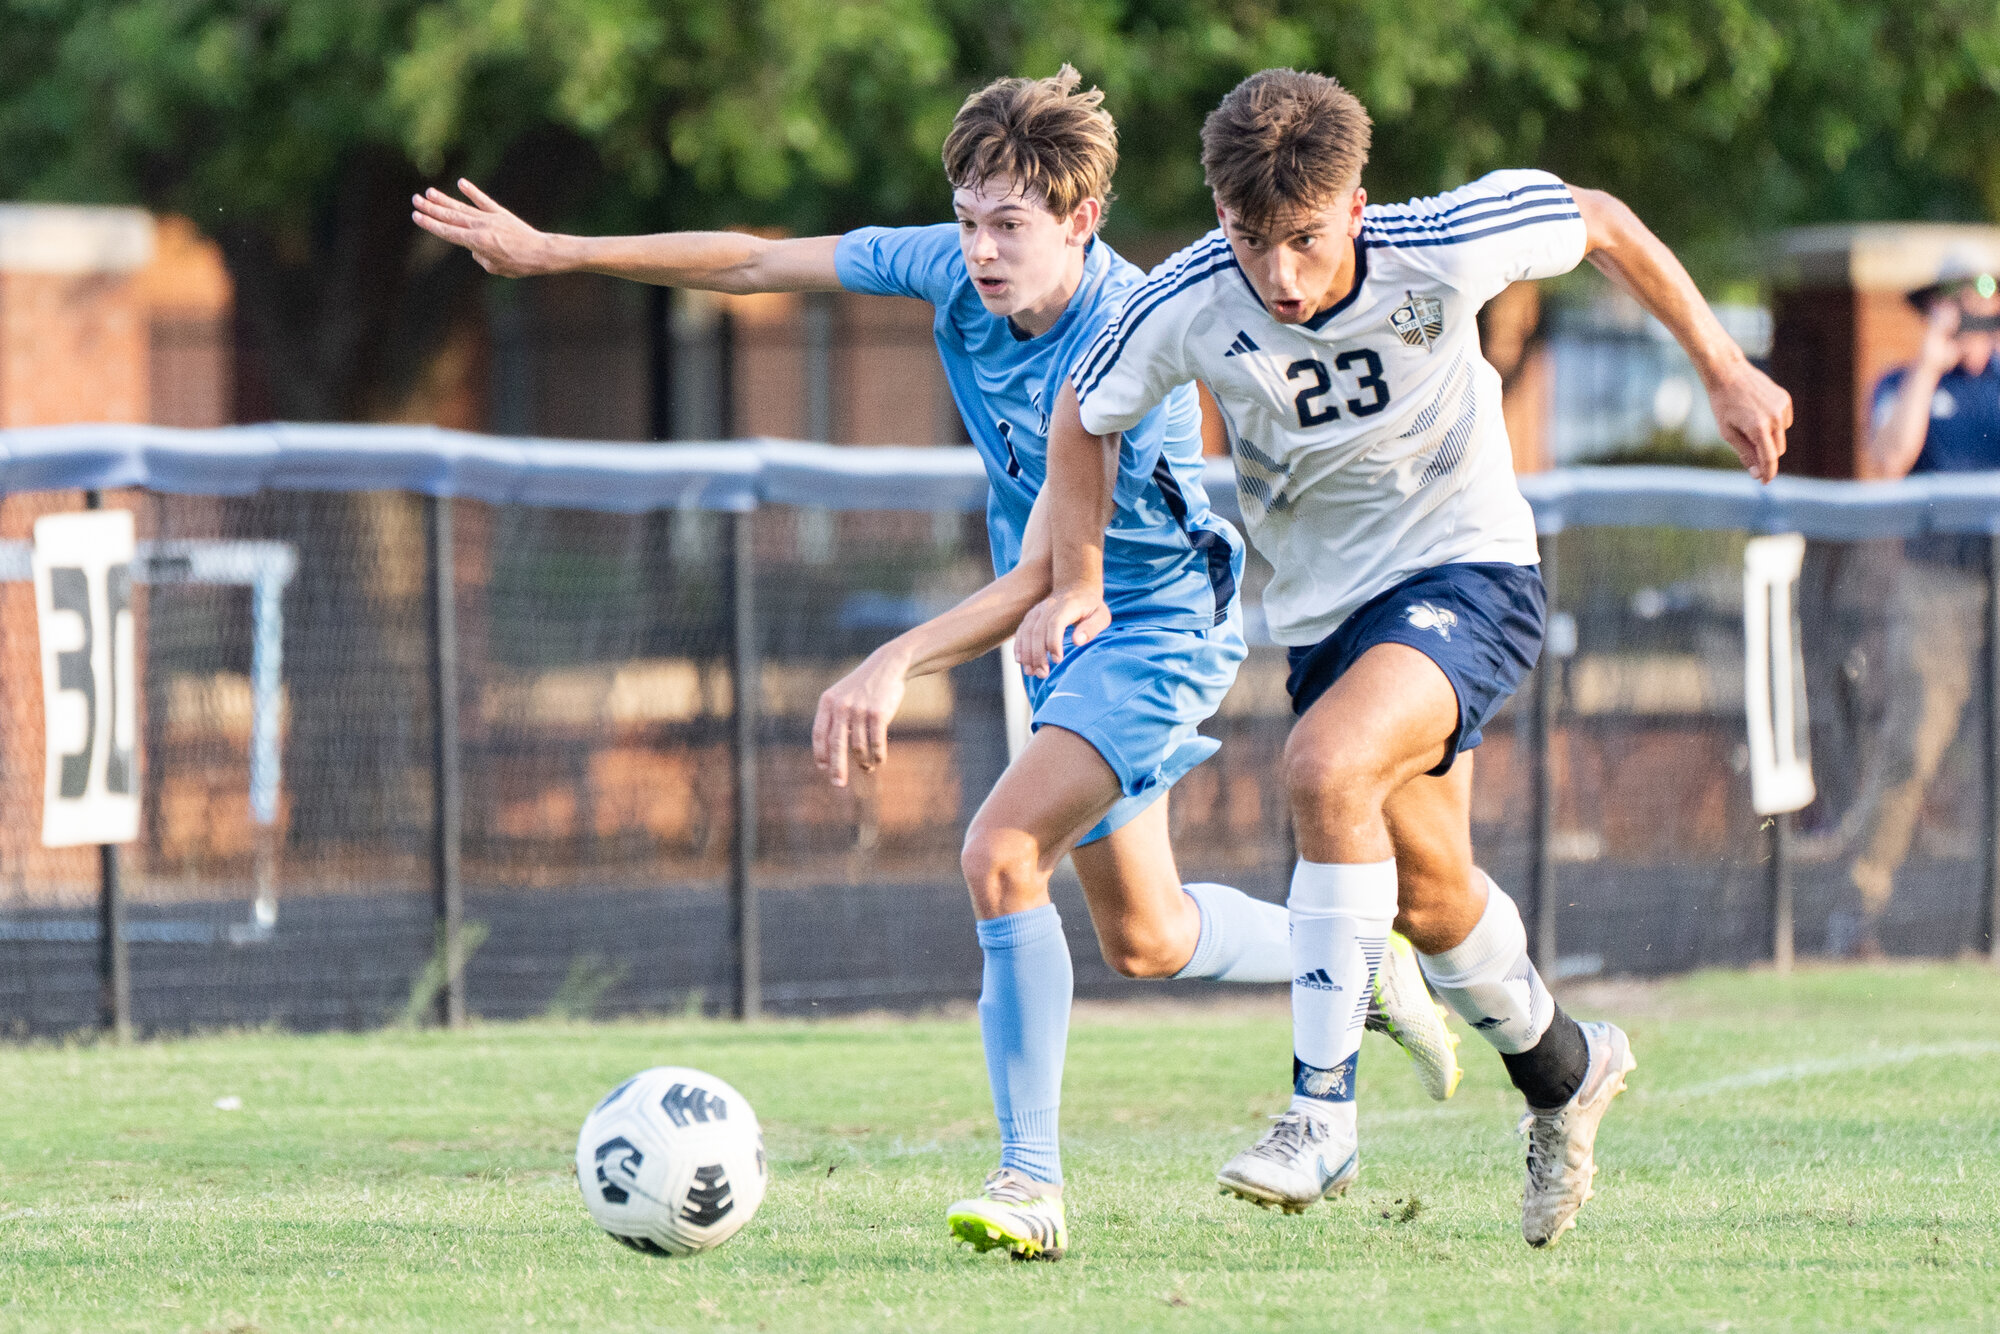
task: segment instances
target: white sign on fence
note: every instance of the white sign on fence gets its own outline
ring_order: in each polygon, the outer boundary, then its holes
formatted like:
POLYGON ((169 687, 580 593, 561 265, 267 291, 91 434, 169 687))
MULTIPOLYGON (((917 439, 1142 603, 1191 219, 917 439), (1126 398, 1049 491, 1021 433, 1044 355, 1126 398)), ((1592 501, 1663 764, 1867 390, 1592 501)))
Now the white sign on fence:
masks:
POLYGON ((1745 695, 1753 811, 1762 816, 1797 811, 1814 800, 1815 786, 1811 770, 1804 666, 1796 594, 1806 546, 1802 534, 1753 537, 1746 544, 1744 573, 1745 695))
POLYGON ((140 816, 135 637, 131 598, 135 537, 133 518, 129 511, 99 511, 46 516, 35 521, 32 561, 42 673, 46 746, 45 793, 42 842, 50 847, 129 842, 137 837, 140 816))

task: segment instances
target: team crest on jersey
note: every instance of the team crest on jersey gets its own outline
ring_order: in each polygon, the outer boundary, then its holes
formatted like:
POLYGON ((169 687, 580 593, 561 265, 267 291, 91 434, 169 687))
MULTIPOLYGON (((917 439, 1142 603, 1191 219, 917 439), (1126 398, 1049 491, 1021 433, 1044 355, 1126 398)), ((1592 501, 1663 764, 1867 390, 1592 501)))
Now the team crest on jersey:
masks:
POLYGON ((1458 619, 1454 612, 1429 602, 1420 602, 1406 609, 1406 619, 1415 628, 1435 631, 1446 641, 1450 641, 1451 631, 1458 619))
POLYGON ((1443 331, 1443 309, 1440 301, 1430 296, 1419 296, 1406 290, 1406 301, 1391 313, 1390 322, 1397 335, 1408 345, 1430 351, 1443 331))

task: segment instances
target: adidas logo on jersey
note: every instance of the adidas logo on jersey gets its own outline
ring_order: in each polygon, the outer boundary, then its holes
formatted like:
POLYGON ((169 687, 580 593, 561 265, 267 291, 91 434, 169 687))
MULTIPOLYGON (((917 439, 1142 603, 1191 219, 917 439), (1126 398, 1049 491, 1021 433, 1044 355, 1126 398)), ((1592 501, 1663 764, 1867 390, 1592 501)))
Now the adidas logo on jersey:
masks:
POLYGON ((1225 358, 1248 353, 1260 351, 1259 347, 1250 337, 1247 332, 1239 331, 1235 339, 1224 354, 1225 358))
POLYGON ((1342 990, 1339 986, 1333 982, 1326 970, 1322 968, 1294 978, 1294 985, 1311 989, 1334 991, 1342 990))
POLYGON ((1391 313, 1390 322, 1395 332, 1407 345, 1432 350, 1434 343, 1442 335, 1443 321, 1442 302, 1428 295, 1419 297, 1406 289, 1406 301, 1391 313))

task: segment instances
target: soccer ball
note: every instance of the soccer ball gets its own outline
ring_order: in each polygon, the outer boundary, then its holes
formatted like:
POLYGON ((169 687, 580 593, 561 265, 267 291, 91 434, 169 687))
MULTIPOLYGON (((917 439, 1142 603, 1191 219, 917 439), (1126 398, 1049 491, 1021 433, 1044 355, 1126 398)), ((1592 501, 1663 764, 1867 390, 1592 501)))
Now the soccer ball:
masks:
POLYGON ((613 1089, 584 1120, 574 1166, 585 1204, 594 1220, 617 1240, 634 1249, 653 1254, 687 1255, 717 1246, 739 1231, 758 1210, 767 1188, 767 1168, 760 1127, 747 1101, 728 1083, 690 1067, 658 1067, 641 1072, 613 1089))

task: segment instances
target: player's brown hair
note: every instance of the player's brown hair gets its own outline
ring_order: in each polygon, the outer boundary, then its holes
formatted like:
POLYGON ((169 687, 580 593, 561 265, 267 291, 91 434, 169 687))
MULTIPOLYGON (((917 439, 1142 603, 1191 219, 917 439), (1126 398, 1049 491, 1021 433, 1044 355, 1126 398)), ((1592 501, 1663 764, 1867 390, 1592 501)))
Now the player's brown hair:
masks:
POLYGON ((1330 76, 1288 69, 1269 69, 1250 76, 1237 85, 1207 117, 1202 128, 1202 162, 1207 182, 1219 204, 1249 224, 1261 226, 1290 213, 1323 209, 1357 186, 1370 149, 1371 119, 1359 99, 1330 76))
POLYGON ((1097 199, 1108 208, 1117 157, 1117 129, 1098 88, 1078 92, 1082 77, 1074 67, 1065 63, 1056 75, 1040 79, 1002 78, 968 96, 956 116, 942 153, 947 178, 954 188, 971 188, 996 176, 1004 176, 1041 201, 1057 216, 1067 218, 1087 199, 1097 199))

